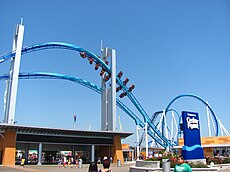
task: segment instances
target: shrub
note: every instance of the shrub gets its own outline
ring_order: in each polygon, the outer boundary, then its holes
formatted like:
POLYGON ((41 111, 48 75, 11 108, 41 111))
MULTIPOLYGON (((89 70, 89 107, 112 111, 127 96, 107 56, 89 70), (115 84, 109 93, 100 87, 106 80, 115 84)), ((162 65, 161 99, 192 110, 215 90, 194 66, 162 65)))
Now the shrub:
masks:
POLYGON ((207 157, 206 160, 207 164, 210 164, 212 162, 215 164, 225 164, 230 163, 230 158, 226 158, 214 157, 207 157))
POLYGON ((208 168, 208 166, 201 162, 197 162, 199 163, 190 163, 188 164, 192 167, 190 168, 208 168))
POLYGON ((152 158, 148 158, 144 160, 147 161, 157 161, 152 158))
MULTIPOLYGON (((192 168, 208 168, 208 166, 201 162, 197 162, 199 163, 188 163, 191 167, 192 168)), ((172 157, 171 159, 170 157, 170 167, 173 168, 174 168, 177 163, 177 159, 172 157)), ((144 161, 159 161, 160 159, 160 166, 162 169, 162 159, 154 158, 149 158, 144 161)), ((230 158, 227 160, 230 161, 230 158)), ((217 162, 216 160, 214 163, 217 162)))
POLYGON ((230 158, 225 158, 223 161, 223 163, 230 163, 230 158))

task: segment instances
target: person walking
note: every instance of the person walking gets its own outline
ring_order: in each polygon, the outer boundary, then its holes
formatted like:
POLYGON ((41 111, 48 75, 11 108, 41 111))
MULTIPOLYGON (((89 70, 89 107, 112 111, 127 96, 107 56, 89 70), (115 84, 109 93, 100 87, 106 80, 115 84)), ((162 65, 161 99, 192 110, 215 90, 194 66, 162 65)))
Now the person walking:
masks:
POLYGON ((112 170, 110 168, 110 160, 105 156, 103 159, 103 163, 102 161, 103 167, 105 169, 100 169, 99 172, 112 172, 112 170))
POLYGON ((184 158, 181 156, 179 156, 178 159, 178 163, 174 168, 174 172, 192 172, 192 170, 190 166, 186 163, 184 162, 184 158))
POLYGON ((96 162, 91 162, 89 166, 88 172, 98 172, 98 167, 96 162))

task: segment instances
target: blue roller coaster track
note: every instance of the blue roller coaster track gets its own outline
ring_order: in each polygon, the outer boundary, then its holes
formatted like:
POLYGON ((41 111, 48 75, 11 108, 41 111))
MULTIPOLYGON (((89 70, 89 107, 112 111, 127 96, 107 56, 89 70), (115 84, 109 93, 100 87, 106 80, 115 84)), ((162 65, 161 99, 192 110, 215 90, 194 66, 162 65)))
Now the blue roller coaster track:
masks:
MULTIPOLYGON (((21 51, 22 55, 28 53, 41 50, 50 49, 64 49, 71 50, 79 52, 83 52, 88 56, 86 57, 92 58, 94 62, 98 64, 99 63, 102 68, 109 74, 111 74, 111 68, 101 59, 95 54, 85 49, 80 47, 73 44, 64 43, 60 42, 47 42, 49 43, 39 44, 23 47, 21 51)), ((128 91, 128 87, 124 84, 123 83, 119 77, 117 76, 116 78, 117 84, 121 87, 123 91, 127 93, 127 96, 129 99, 140 113, 144 119, 144 123, 147 123, 149 127, 150 125, 151 130, 148 130, 148 132, 153 132, 155 137, 154 137, 157 142, 165 148, 169 146, 172 146, 168 139, 163 136, 162 134, 151 121, 150 117, 149 117, 144 109, 132 93, 128 91)), ((13 51, 8 53, 1 56, 0 57, 0 63, 2 63, 15 56, 15 51, 13 51)))
MULTIPOLYGON (((77 83, 90 89, 100 94, 101 94, 101 87, 98 86, 88 81, 77 77, 54 73, 40 72, 35 72, 31 73, 20 73, 19 75, 19 79, 61 79, 71 81, 77 83)), ((127 106, 120 101, 121 100, 116 99, 116 103, 118 107, 131 117, 135 122, 136 125, 138 125, 143 128, 145 125, 127 106)), ((161 144, 161 141, 157 138, 155 138, 155 134, 150 130, 148 130, 148 134, 154 139, 156 139, 157 143, 161 144)), ((5 80, 9 79, 9 74, 4 74, 0 75, 0 80, 5 80)))
MULTIPOLYGON (((191 94, 182 94, 175 97, 175 98, 170 101, 170 102, 167 106, 165 110, 166 115, 166 117, 168 112, 172 111, 176 112, 177 115, 179 120, 178 127, 178 138, 181 133, 180 128, 181 115, 177 114, 179 113, 173 109, 170 109, 171 105, 178 99, 186 97, 194 98, 204 104, 208 108, 211 113, 213 120, 214 118, 215 126, 215 136, 219 136, 219 127, 218 120, 214 112, 208 103, 204 100, 198 96, 191 94)), ((154 123, 157 127, 158 123, 156 123, 156 118, 160 115, 162 115, 163 111, 158 111, 154 113, 151 118, 151 122, 154 123)), ((163 120, 161 133, 164 135, 164 120, 163 120)), ((141 145, 144 138, 144 134, 143 134, 140 139, 139 145, 141 145)), ((149 130, 149 125, 148 128, 149 130)))
MULTIPOLYGON (((159 121, 157 124, 156 122, 156 118, 164 112, 162 111, 158 111, 156 112, 152 115, 151 122, 155 124, 157 127, 159 125, 159 121)), ((141 145, 144 139, 144 132, 140 138, 139 145, 140 146, 141 145)), ((173 109, 169 109, 168 112, 171 111, 175 112, 178 118, 180 118, 180 116, 177 111, 173 109)), ((162 132, 164 136, 164 131, 163 133, 164 130, 164 125, 163 127, 164 123, 163 125, 162 123, 161 134, 162 132)), ((150 129, 150 126, 148 126, 147 129, 150 129)), ((175 145, 178 143, 173 144, 175 145)), ((170 128, 166 129, 169 130, 169 129, 170 128)), ((179 125, 178 128, 180 127, 179 125)))
POLYGON ((217 118, 214 112, 208 103, 198 96, 191 94, 181 94, 183 95, 179 95, 172 100, 167 106, 165 110, 166 112, 166 114, 169 110, 172 104, 177 100, 184 97, 189 97, 194 98, 201 102, 207 107, 208 107, 208 108, 211 113, 213 120, 214 118, 215 126, 215 136, 218 136, 219 134, 219 126, 217 118))

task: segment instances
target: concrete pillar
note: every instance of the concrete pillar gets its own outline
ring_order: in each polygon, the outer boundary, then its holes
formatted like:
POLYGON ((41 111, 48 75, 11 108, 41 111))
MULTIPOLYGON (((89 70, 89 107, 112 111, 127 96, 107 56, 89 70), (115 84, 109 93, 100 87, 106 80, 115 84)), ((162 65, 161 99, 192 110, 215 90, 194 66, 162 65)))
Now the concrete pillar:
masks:
POLYGON ((95 145, 92 145, 91 150, 91 161, 94 162, 95 160, 95 145))
POLYGON ((24 157, 25 159, 25 163, 28 163, 28 159, 29 151, 29 143, 26 143, 25 146, 25 153, 24 157))
POLYGON ((75 158, 76 157, 75 152, 75 148, 73 144, 72 147, 72 157, 75 158))
POLYGON ((134 151, 131 152, 132 156, 131 161, 134 161, 134 151))
POLYGON ((39 143, 38 156, 38 164, 36 165, 42 165, 42 143, 39 143))

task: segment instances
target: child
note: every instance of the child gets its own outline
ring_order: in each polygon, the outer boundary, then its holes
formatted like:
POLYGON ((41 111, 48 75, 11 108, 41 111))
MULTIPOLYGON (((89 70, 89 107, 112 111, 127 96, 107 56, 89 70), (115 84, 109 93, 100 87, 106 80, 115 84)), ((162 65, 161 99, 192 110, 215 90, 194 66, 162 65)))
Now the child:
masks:
POLYGON ((26 158, 22 158, 21 161, 21 167, 24 167, 25 159, 26 158))
POLYGON ((62 159, 59 159, 58 166, 59 167, 63 166, 62 165, 62 159))

